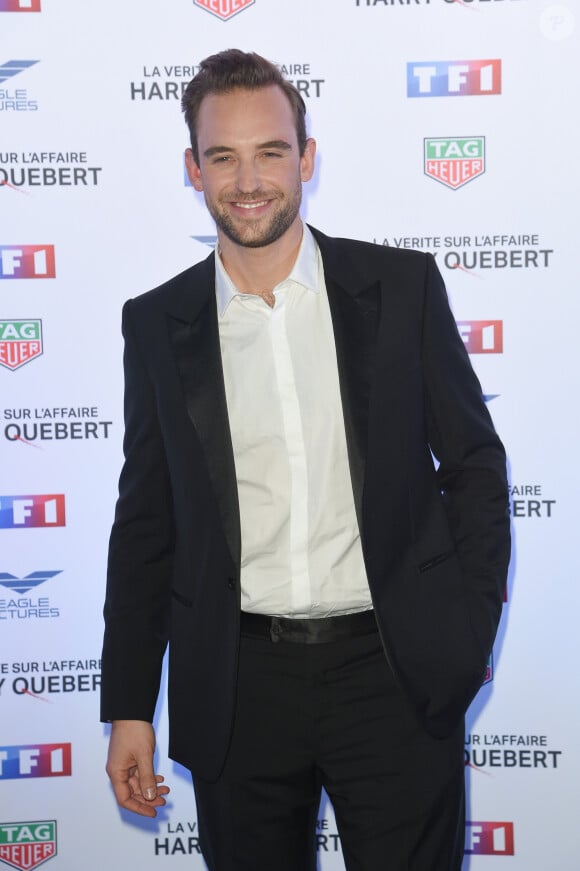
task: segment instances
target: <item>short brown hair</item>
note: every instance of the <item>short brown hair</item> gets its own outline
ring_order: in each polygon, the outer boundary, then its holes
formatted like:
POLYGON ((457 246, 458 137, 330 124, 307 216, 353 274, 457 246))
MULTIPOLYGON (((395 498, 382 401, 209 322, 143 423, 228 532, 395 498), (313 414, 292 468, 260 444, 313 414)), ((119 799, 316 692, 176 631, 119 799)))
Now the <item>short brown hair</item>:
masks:
POLYGON ((202 61, 198 72, 185 89, 181 104, 189 131, 194 160, 199 164, 199 154, 197 140, 197 120, 202 99, 210 94, 222 94, 238 89, 252 90, 274 85, 280 87, 289 101, 294 114, 300 156, 304 153, 307 138, 305 120, 306 108, 300 93, 290 82, 285 79, 277 66, 254 52, 246 53, 236 49, 229 49, 210 56, 202 61))

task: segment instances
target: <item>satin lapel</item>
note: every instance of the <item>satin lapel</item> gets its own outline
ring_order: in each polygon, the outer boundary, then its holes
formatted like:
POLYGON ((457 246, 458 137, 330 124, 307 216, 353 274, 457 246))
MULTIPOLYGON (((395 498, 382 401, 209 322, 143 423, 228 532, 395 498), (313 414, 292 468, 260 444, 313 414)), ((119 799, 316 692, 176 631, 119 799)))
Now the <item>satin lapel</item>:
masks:
POLYGON ((369 404, 375 366, 375 359, 380 308, 380 285, 378 281, 354 295, 327 274, 326 283, 333 324, 339 377, 351 476, 355 506, 359 527, 362 531, 362 503, 368 442, 369 404))
POLYGON ((235 465, 228 418, 219 340, 217 312, 214 294, 209 293, 206 301, 197 314, 193 323, 169 313, 167 317, 169 333, 176 360, 188 413, 201 443, 222 518, 226 539, 234 563, 239 566, 241 555, 241 537, 235 465))

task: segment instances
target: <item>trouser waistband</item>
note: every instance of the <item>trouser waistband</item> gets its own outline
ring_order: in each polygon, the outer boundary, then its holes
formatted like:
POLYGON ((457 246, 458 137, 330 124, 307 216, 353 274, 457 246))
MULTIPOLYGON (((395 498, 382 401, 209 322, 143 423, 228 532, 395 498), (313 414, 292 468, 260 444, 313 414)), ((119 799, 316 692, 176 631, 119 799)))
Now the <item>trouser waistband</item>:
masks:
POLYGON ((281 641, 306 644, 326 643, 369 634, 378 631, 374 611, 369 610, 350 614, 312 619, 278 617, 246 612, 241 612, 240 628, 242 636, 275 642, 281 641))

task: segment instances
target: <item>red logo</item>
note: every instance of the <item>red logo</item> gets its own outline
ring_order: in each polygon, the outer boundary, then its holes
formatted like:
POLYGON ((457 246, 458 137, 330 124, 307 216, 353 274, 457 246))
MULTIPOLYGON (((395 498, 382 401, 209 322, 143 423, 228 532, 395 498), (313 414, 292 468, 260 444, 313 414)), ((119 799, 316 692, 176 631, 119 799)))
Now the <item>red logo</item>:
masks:
POLYGON ((0 365, 11 370, 15 370, 29 362, 43 353, 42 330, 42 321, 35 319, 0 321, 0 365))
POLYGON ((41 12, 41 0, 0 0, 0 12, 41 12))
POLYGON ((458 321, 457 324, 459 332, 469 354, 499 354, 503 353, 503 322, 500 320, 490 320, 488 321, 458 321))
POLYGON ((255 0, 193 0, 195 5, 209 12, 224 21, 228 20, 248 7, 254 4, 255 0))
POLYGON ((19 871, 31 871, 55 856, 57 852, 57 825, 55 820, 9 823, 0 824, 0 862, 19 871))
POLYGON ((499 856, 504 855, 514 855, 514 827, 512 822, 477 822, 467 821, 466 826, 466 835, 465 854, 473 854, 499 856))
POLYGON ((454 190, 466 184, 485 172, 485 136, 474 136, 470 137, 424 138, 424 170, 425 174, 454 190))
POLYGON ((55 278, 55 254, 53 245, 0 245, 0 279, 43 278, 55 278))
POLYGON ((485 673, 482 685, 485 685, 489 683, 493 680, 493 675, 494 671, 493 666, 493 650, 488 659, 485 673))

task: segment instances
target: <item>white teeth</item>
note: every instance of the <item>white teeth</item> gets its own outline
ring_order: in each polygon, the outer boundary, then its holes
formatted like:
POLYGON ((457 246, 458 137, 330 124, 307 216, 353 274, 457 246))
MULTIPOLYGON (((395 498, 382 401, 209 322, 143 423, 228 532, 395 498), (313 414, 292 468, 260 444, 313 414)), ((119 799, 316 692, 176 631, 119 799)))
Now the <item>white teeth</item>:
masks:
POLYGON ((260 201, 262 202, 250 203, 234 203, 235 206, 241 208, 251 210, 249 209, 254 209, 263 206, 267 204, 267 201, 260 201))

